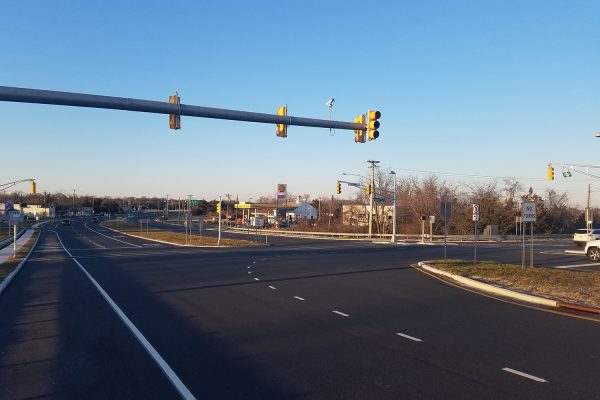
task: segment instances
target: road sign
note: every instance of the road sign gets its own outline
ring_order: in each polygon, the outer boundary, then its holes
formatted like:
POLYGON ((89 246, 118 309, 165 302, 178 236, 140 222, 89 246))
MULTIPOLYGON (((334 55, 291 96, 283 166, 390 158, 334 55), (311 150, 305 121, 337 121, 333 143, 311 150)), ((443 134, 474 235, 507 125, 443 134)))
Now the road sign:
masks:
POLYGON ((373 202, 380 203, 384 202, 385 200, 384 198, 374 197, 373 200, 373 202))
POLYGON ((478 204, 473 204, 472 207, 472 220, 475 221, 480 221, 480 205, 478 204))
POLYGON ((252 204, 251 203, 247 203, 241 202, 243 203, 238 203, 234 204, 234 208, 239 209, 248 209, 252 208, 252 204))
POLYGON ((191 206, 198 206, 200 202, 200 200, 191 200, 191 206))
POLYGON ((523 222, 535 222, 536 220, 536 208, 535 203, 522 203, 522 212, 523 222))

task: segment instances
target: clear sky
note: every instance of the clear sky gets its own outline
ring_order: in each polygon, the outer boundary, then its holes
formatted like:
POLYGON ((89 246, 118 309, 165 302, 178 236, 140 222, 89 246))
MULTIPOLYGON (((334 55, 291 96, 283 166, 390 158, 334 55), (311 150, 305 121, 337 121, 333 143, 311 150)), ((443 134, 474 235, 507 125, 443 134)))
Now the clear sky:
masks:
MULTIPOLYGON (((588 181, 600 190, 600 182, 578 175, 565 180, 557 167, 557 181, 545 182, 547 162, 598 164, 600 114, 600 1, 401 1, 369 2, 311 1, 290 2, 232 1, 228 2, 100 1, 4 1, 0 11, 0 85, 78 92, 168 101, 168 96, 179 90, 181 103, 271 113, 287 102, 290 115, 328 119, 327 98, 336 98, 332 119, 350 121, 371 107, 382 112, 380 139, 355 145, 353 132, 339 130, 332 136, 328 129, 290 127, 286 139, 276 138, 274 125, 182 117, 182 130, 169 130, 166 115, 0 102, 1 160, 0 183, 22 178, 37 178, 39 190, 60 190, 99 195, 187 195, 209 199, 224 193, 239 194, 240 199, 274 194, 277 183, 287 183, 290 193, 332 195, 341 172, 366 173, 366 159, 376 159, 402 176, 412 174, 407 169, 464 174, 519 177, 524 185, 541 192, 546 186, 568 192, 573 202, 583 203, 588 181)), ((600 191, 592 196, 594 205, 600 205, 600 191)), ((479 179, 448 177, 469 183, 479 179)))

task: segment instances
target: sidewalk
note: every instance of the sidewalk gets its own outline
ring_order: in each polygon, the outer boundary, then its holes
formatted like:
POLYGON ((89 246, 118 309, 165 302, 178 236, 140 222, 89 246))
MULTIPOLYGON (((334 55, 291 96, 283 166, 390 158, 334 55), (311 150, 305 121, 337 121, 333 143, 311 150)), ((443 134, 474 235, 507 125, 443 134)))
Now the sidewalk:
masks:
MULTIPOLYGON (((22 246, 26 244, 31 237, 34 232, 33 229, 27 229, 16 242, 17 252, 22 246)), ((0 250, 0 264, 3 263, 13 256, 13 244, 11 244, 0 250)))

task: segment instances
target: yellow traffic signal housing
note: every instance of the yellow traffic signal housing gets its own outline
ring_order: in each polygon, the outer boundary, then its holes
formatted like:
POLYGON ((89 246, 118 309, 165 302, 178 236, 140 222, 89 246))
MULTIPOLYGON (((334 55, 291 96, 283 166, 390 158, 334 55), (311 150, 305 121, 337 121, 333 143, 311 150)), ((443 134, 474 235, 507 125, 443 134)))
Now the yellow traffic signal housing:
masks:
POLYGON ((365 188, 365 192, 367 195, 371 195, 372 191, 372 188, 370 183, 368 184, 367 184, 365 188))
POLYGON ((32 181, 31 184, 31 194, 36 194, 36 185, 35 181, 32 181))
POLYGON ((368 115, 367 131, 369 140, 376 140, 379 136, 379 132, 378 130, 380 126, 379 118, 381 117, 381 113, 379 111, 369 110, 367 115, 368 115))
MULTIPOLYGON (((277 137, 283 137, 283 138, 287 137, 287 125, 285 124, 277 124, 277 129, 276 133, 277 137)), ((279 107, 277 113, 278 116, 287 116, 287 105, 285 106, 279 107)))
MULTIPOLYGON (((355 142, 358 143, 365 143, 366 139, 365 138, 365 131, 363 130, 355 130, 355 142)), ((359 114, 354 120, 354 122, 360 124, 364 126, 365 124, 365 115, 363 114, 359 114)))
POLYGON ((178 113, 176 114, 169 114, 169 125, 170 129, 180 129, 180 98, 177 94, 173 96, 169 96, 169 103, 173 104, 177 104, 178 108, 178 113))
POLYGON ((337 182, 336 187, 336 194, 341 194, 341 183, 339 182, 337 182))
POLYGON ((548 166, 547 176, 548 180, 554 180, 554 168, 550 163, 548 166))
POLYGON ((216 212, 219 216, 221 212, 221 204, 220 202, 216 204, 216 212))

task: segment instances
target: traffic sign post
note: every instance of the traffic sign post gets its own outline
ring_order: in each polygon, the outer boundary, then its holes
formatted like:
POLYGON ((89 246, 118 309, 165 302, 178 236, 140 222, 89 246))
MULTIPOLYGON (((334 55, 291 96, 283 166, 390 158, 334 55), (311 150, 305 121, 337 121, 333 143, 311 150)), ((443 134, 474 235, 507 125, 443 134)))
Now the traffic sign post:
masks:
POLYGON ((444 263, 446 263, 447 259, 447 241, 448 219, 450 218, 451 214, 451 205, 453 205, 449 202, 442 202, 441 205, 441 214, 444 221, 444 263))
MULTIPOLYGON (((530 253, 530 267, 533 267, 533 225, 536 220, 536 207, 535 203, 528 202, 526 203, 522 203, 522 219, 523 223, 530 222, 531 228, 530 253)), ((523 229, 523 236, 522 259, 522 266, 525 267, 525 229, 523 229)))
POLYGON ((472 207, 472 217, 474 224, 474 238, 475 236, 474 245, 474 261, 473 259, 474 264, 476 263, 477 259, 477 253, 478 231, 478 223, 480 219, 480 205, 478 204, 473 204, 472 207))

